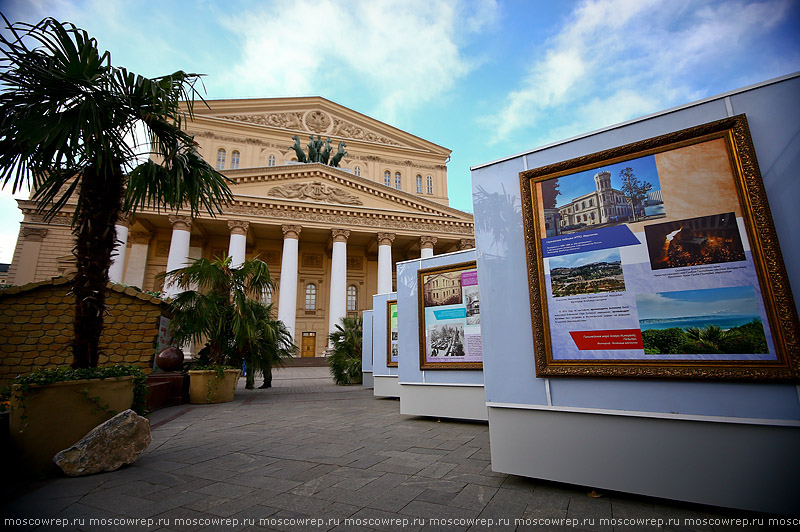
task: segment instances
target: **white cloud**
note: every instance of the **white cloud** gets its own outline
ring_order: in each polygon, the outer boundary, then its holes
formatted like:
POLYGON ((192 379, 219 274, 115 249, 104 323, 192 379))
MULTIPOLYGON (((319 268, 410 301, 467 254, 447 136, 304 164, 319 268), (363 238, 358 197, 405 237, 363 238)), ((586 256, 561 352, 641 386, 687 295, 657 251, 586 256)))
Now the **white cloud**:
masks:
POLYGON ((223 22, 226 28, 240 37, 243 42, 241 56, 236 60, 225 82, 251 95, 271 95, 336 94, 336 87, 359 87, 378 104, 372 113, 393 121, 401 109, 408 110, 434 98, 449 90, 476 65, 460 50, 465 40, 494 21, 496 9, 494 0, 467 4, 457 0, 434 2, 423 0, 357 0, 345 2, 330 0, 299 0, 294 2, 278 2, 260 10, 242 13, 223 22))
POLYGON ((536 52, 540 59, 533 61, 519 87, 509 93, 499 113, 483 119, 493 130, 492 140, 497 143, 523 128, 543 122, 558 124, 545 130, 544 136, 534 140, 545 142, 588 131, 709 95, 704 92, 703 80, 718 67, 749 51, 748 46, 756 37, 764 35, 783 19, 789 8, 788 0, 771 0, 757 3, 679 0, 585 0, 573 12, 561 31, 536 52))

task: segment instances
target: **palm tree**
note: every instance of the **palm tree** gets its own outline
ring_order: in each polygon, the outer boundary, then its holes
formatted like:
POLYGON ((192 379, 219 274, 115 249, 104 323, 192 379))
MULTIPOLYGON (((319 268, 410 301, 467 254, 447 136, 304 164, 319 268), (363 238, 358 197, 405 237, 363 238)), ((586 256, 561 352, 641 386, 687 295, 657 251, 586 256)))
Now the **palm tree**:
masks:
POLYGON ((330 333, 329 338, 332 350, 328 357, 328 361, 331 373, 336 384, 353 384, 360 383, 362 379, 362 351, 363 321, 361 317, 343 317, 341 325, 337 324, 334 332, 330 333))
POLYGON ((297 351, 289 331, 281 321, 274 320, 271 316, 272 305, 263 304, 260 299, 267 289, 275 286, 265 262, 255 258, 244 261, 238 268, 231 268, 232 257, 217 257, 210 261, 202 258, 183 268, 169 272, 165 276, 184 290, 172 302, 174 317, 170 324, 173 341, 179 344, 206 341, 209 361, 214 365, 226 365, 241 367, 243 360, 248 367, 247 388, 252 388, 255 371, 263 371, 267 383, 271 378, 272 366, 281 365, 297 351))
POLYGON ((199 95, 194 86, 200 76, 179 71, 167 76, 149 79, 111 65, 110 53, 99 49, 97 41, 73 25, 46 18, 37 24, 11 23, 3 16, 9 34, 0 34, 0 143, 0 183, 16 190, 30 188, 40 211, 51 218, 75 196, 72 229, 75 239, 76 274, 71 285, 76 299, 72 367, 96 367, 99 359, 98 347, 106 310, 105 291, 116 236, 115 224, 123 213, 130 214, 143 207, 171 209, 185 208, 195 215, 204 209, 211 215, 232 198, 226 179, 198 155, 192 137, 180 129, 183 118, 192 116, 192 103, 199 95), (140 164, 140 159, 149 155, 153 157, 140 164))
POLYGON ((700 344, 705 345, 717 350, 720 349, 720 344, 726 337, 730 336, 729 332, 716 325, 707 325, 705 328, 701 329, 697 327, 690 327, 686 329, 686 336, 692 341, 700 344))

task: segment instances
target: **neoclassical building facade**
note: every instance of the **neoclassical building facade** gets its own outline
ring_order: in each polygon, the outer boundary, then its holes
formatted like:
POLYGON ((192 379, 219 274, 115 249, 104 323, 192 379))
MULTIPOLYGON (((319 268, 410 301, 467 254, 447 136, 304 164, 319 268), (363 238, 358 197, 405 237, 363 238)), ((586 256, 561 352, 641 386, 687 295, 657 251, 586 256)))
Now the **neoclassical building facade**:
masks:
MULTIPOLYGON (((262 297, 277 308, 277 316, 290 328, 304 356, 319 356, 326 350, 328 333, 341 317, 370 308, 373 294, 393 291, 395 262, 474 247, 473 215, 448 207, 446 166, 450 150, 320 97, 208 101, 209 107, 195 105, 195 118, 184 127, 194 136, 202 155, 232 180, 233 201, 220 215, 191 217, 185 212, 142 211, 116 225, 119 244, 109 275, 113 281, 173 295, 176 287, 162 285, 159 274, 182 266, 193 258, 230 255, 235 263, 258 256, 268 264, 277 285, 262 297), (318 163, 299 163, 291 145, 296 134, 305 148, 311 134, 329 138, 335 149, 344 140, 347 154, 336 168, 318 163)), ((9 274, 9 283, 19 285, 69 273, 74 267, 68 208, 46 224, 31 201, 18 200, 24 217, 9 274)))

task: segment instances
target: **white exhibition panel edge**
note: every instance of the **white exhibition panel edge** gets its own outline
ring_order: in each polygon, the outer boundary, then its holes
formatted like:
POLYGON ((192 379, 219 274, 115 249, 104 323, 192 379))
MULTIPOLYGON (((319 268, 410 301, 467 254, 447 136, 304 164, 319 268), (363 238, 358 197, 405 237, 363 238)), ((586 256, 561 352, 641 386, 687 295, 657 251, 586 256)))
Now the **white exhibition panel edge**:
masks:
POLYGON ((800 247, 792 245, 792 236, 799 229, 794 204, 800 192, 792 157, 800 152, 800 74, 796 74, 584 135, 472 169, 479 285, 481 285, 482 328, 485 357, 484 369, 489 417, 493 469, 502 472, 689 501, 772 512, 796 512, 796 500, 788 500, 800 471, 800 427, 800 388, 794 384, 613 379, 537 378, 535 371, 518 174, 524 170, 577 157, 743 113, 748 122, 791 283, 800 291, 800 247), (490 202, 479 203, 478 192, 485 198, 499 198, 513 206, 517 214, 501 228, 490 202))
POLYGON ((453 265, 476 260, 475 250, 471 249, 397 263, 398 324, 400 396, 402 414, 485 421, 489 419, 483 386, 483 372, 479 370, 448 369, 444 370, 420 370, 417 273, 420 269, 453 265))
POLYGON ((362 340, 362 386, 368 388, 373 387, 373 363, 372 359, 373 339, 373 310, 366 310, 362 312, 363 329, 362 340))
POLYGON ((617 415, 602 415, 562 411, 490 407, 489 417, 491 465, 493 471, 575 484, 593 488, 620 491, 691 502, 765 512, 794 514, 797 510, 796 480, 800 477, 800 467, 797 460, 787 460, 800 446, 800 430, 794 427, 725 423, 617 415))
POLYGON ((400 398, 401 394, 397 376, 385 375, 373 375, 373 388, 374 390, 373 395, 376 397, 383 397, 400 398))
POLYGON ((372 373, 374 396, 379 397, 399 397, 399 387, 396 367, 388 367, 386 363, 387 314, 387 302, 397 298, 396 292, 382 294, 373 295, 372 321, 373 325, 372 330, 372 373))

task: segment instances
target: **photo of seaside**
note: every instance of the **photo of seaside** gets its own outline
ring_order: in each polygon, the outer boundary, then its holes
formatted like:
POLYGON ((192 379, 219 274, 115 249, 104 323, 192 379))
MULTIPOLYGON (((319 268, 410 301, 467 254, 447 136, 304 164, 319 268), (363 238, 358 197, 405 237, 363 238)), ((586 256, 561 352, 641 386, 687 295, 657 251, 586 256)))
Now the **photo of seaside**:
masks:
POLYGON ((635 296, 645 354, 760 354, 769 352, 753 287, 749 286, 719 288, 642 294, 635 296))

